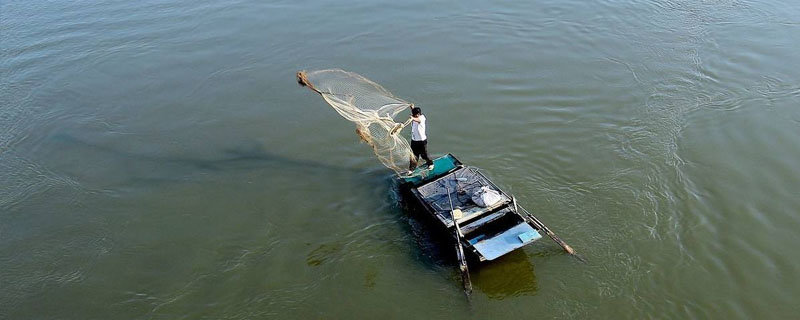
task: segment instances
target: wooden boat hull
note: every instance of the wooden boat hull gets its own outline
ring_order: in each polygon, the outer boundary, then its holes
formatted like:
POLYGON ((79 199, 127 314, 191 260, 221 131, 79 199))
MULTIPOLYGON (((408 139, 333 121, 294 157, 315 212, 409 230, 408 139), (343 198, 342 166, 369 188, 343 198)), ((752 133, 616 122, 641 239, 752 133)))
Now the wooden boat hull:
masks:
POLYGON ((457 240, 453 218, 453 209, 464 214, 455 218, 462 234, 461 242, 465 250, 478 261, 491 261, 540 239, 544 233, 529 217, 529 213, 522 208, 517 206, 512 197, 501 190, 476 168, 465 166, 450 153, 434 160, 434 168, 430 170, 418 168, 413 175, 399 177, 399 184, 405 197, 450 239, 457 240), (500 201, 479 205, 472 198, 482 189, 498 194, 500 201))

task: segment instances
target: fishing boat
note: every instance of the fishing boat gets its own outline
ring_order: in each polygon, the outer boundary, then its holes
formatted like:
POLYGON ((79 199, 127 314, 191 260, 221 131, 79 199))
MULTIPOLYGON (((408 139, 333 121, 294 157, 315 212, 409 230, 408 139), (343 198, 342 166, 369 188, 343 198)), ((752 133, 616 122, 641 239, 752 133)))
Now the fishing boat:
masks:
POLYGON ((516 203, 516 199, 499 188, 476 168, 464 165, 450 153, 433 161, 433 167, 418 168, 410 174, 400 174, 413 156, 412 151, 407 141, 398 133, 412 121, 397 124, 393 118, 414 105, 394 96, 386 89, 360 75, 339 69, 323 70, 298 72, 296 77, 299 84, 319 94, 342 117, 356 124, 356 132, 360 140, 370 145, 377 158, 386 166, 397 173, 401 189, 412 198, 414 203, 445 232, 453 236, 465 291, 468 297, 472 290, 468 267, 466 252, 480 262, 491 261, 542 238, 545 233, 569 253, 574 254, 572 248, 562 241, 538 219, 516 203))
POLYGON ((557 237, 537 218, 516 203, 515 197, 506 193, 482 173, 478 168, 466 166, 450 153, 434 160, 433 169, 429 170, 425 167, 417 168, 413 173, 399 176, 399 184, 405 196, 444 232, 451 235, 456 242, 476 261, 483 262, 494 260, 515 250, 541 239, 543 235, 548 235, 568 252, 573 253, 572 249, 557 237))

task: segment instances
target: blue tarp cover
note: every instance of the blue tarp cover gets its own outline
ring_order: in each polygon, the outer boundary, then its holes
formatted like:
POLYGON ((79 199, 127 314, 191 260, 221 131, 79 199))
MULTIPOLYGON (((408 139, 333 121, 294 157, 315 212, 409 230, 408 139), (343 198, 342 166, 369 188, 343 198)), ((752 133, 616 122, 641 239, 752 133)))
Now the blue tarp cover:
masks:
POLYGON ((429 171, 423 163, 418 167, 415 170, 413 175, 409 177, 400 177, 405 182, 414 184, 415 186, 419 185, 423 182, 430 181, 455 168, 456 166, 455 158, 449 154, 433 160, 434 164, 434 169, 429 171))
POLYGON ((487 260, 492 260, 529 243, 541 238, 540 234, 528 224, 523 222, 492 238, 484 239, 473 245, 487 260), (527 239, 527 241, 522 241, 520 235, 527 239))

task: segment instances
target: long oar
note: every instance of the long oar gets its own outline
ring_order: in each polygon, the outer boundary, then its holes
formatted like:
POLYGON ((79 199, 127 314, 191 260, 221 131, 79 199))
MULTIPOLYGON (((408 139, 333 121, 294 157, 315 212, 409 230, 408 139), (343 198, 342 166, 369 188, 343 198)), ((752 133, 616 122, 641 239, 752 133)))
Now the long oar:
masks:
POLYGON ((446 181, 445 187, 447 192, 451 210, 451 217, 453 221, 457 240, 456 248, 457 254, 458 259, 459 259, 461 275, 465 293, 468 299, 472 291, 472 286, 470 278, 466 259, 461 242, 463 238, 463 235, 460 230, 455 213, 452 202, 452 198, 450 194, 449 186, 446 181))
MULTIPOLYGON (((577 255, 572 247, 567 244, 556 235, 542 222, 537 218, 525 210, 523 208, 523 212, 530 222, 540 230, 544 231, 550 238, 558 244, 568 253, 574 256, 583 262, 587 262, 581 256, 577 255)), ((516 212, 520 213, 515 197, 512 196, 512 201, 516 212)))

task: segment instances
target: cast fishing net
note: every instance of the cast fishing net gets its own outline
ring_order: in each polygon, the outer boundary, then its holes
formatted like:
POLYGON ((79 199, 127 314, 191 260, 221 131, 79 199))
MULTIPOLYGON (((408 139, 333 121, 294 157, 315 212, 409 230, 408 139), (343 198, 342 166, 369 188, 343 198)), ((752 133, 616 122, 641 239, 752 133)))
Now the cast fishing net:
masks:
POLYGON ((362 141, 370 145, 378 159, 387 167, 399 173, 408 167, 410 161, 414 161, 410 147, 406 139, 397 134, 404 124, 397 124, 393 118, 403 111, 408 109, 412 104, 394 96, 386 89, 358 74, 338 69, 329 69, 314 71, 301 71, 297 73, 298 83, 320 94, 327 103, 343 117, 356 124, 356 132, 362 141))

